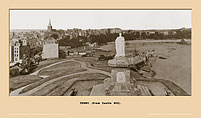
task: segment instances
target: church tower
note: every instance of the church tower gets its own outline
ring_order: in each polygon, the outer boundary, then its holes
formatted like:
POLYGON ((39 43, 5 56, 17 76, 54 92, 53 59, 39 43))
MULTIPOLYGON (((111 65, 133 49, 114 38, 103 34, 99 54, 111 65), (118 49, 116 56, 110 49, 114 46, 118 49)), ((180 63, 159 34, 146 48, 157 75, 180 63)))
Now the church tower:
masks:
POLYGON ((48 28, 48 32, 51 32, 52 30, 51 20, 49 18, 49 23, 47 27, 48 28))

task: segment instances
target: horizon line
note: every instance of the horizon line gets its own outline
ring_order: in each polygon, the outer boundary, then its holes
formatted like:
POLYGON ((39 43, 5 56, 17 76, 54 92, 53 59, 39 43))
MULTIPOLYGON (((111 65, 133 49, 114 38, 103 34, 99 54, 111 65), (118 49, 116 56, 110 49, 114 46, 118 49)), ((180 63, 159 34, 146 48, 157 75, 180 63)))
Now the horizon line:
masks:
MULTIPOLYGON (((144 29, 124 29, 120 28, 118 29, 125 30, 173 30, 185 28, 185 29, 189 29, 192 27, 182 27, 178 28, 152 28, 148 29, 150 28, 144 29)), ((104 28, 80 28, 74 27, 76 28, 65 28, 67 29, 61 28, 54 28, 52 29, 61 30, 76 29, 87 30, 91 29, 94 30, 109 29, 115 29, 119 27, 104 28)), ((9 30, 48 30, 44 28, 45 29, 39 28, 31 28, 33 29, 27 28, 16 28, 12 29, 9 30)))

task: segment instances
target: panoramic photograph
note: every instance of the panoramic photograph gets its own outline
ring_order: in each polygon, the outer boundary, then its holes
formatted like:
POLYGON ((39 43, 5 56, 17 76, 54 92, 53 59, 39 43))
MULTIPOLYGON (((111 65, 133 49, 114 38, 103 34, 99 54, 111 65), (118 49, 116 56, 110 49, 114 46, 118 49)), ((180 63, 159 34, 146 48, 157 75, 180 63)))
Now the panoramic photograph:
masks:
POLYGON ((129 10, 49 10, 31 10, 9 9, 9 16, 10 19, 9 24, 10 29, 9 40, 9 96, 191 96, 192 92, 191 79, 191 10, 137 10, 133 9, 129 10))

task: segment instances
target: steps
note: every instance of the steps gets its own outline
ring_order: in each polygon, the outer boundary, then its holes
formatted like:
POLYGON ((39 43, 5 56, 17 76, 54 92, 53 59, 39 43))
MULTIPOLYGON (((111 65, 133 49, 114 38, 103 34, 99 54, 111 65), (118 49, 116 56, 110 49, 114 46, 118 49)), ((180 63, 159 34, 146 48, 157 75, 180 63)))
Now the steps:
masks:
POLYGON ((147 89, 149 88, 143 85, 137 85, 137 90, 138 88, 141 92, 141 96, 152 96, 152 95, 149 89, 147 89))

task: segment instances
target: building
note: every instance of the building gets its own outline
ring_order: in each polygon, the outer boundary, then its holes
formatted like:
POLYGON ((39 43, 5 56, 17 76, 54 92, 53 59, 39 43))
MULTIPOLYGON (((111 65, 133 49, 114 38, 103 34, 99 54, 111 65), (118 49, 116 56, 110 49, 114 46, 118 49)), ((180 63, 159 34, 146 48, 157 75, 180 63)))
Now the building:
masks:
POLYGON ((172 31, 172 35, 176 35, 177 32, 176 31, 172 31))
POLYGON ((59 47, 56 39, 55 39, 51 37, 47 38, 49 39, 44 40, 43 45, 42 58, 44 59, 59 58, 59 47))
POLYGON ((54 31, 52 30, 51 21, 49 21, 49 25, 47 27, 47 31, 48 31, 46 35, 47 35, 46 39, 43 40, 43 45, 42 58, 44 59, 59 58, 59 48, 57 40, 51 36, 54 31))
POLYGON ((149 34, 149 35, 154 34, 156 33, 154 31, 150 31, 149 34))
POLYGON ((110 32, 111 34, 116 33, 121 33, 122 30, 119 28, 114 28, 110 29, 110 32))
POLYGON ((49 18, 49 23, 47 27, 48 31, 49 32, 53 31, 52 30, 51 20, 49 18))
POLYGON ((10 41, 10 50, 9 59, 10 57, 9 61, 12 63, 17 63, 22 61, 20 60, 24 57, 22 56, 29 57, 30 57, 30 47, 26 40, 24 39, 25 40, 13 39, 11 40, 10 41))
POLYGON ((162 31, 163 35, 167 35, 165 36, 169 35, 169 32, 168 31, 164 31, 163 33, 162 31))
POLYGON ((20 62, 20 43, 15 43, 14 48, 14 55, 13 53, 14 58, 14 62, 20 62))

